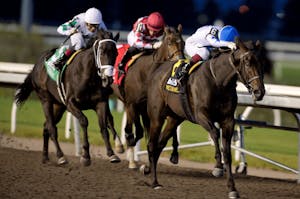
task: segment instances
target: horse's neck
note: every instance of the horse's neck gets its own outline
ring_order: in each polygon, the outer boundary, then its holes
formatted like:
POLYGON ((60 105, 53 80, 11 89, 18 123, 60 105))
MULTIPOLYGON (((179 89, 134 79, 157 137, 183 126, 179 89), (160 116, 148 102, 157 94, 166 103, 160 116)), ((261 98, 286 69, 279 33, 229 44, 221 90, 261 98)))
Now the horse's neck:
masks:
POLYGON ((154 52, 154 62, 161 62, 166 61, 168 60, 168 56, 167 51, 168 53, 167 45, 166 47, 163 43, 163 45, 155 51, 154 52))
POLYGON ((231 64, 230 59, 231 54, 227 53, 226 54, 222 54, 219 56, 210 60, 209 61, 209 67, 208 65, 211 74, 218 87, 223 86, 221 87, 226 87, 229 83, 233 81, 234 80, 235 82, 237 78, 236 76, 236 72, 231 64))

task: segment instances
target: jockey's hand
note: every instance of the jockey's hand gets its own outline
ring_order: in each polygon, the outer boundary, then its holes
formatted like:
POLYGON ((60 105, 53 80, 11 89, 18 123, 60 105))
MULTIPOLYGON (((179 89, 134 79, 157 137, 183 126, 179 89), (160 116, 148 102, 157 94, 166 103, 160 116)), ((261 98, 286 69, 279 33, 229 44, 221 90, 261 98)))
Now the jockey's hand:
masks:
POLYGON ((71 36, 72 35, 78 32, 77 28, 72 28, 70 32, 71 32, 71 36))
POLYGON ((152 45, 153 49, 157 49, 161 46, 162 42, 163 41, 157 41, 159 42, 154 42, 152 45))
POLYGON ((229 48, 232 50, 236 50, 237 48, 235 43, 234 42, 230 42, 228 45, 228 49, 229 48))

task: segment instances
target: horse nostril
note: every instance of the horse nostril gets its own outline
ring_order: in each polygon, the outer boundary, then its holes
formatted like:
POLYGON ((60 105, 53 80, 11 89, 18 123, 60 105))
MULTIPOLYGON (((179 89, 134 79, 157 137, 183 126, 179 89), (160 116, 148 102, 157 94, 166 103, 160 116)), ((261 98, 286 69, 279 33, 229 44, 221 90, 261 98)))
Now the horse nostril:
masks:
POLYGON ((258 101, 262 100, 263 96, 264 96, 264 92, 263 92, 260 90, 254 90, 253 93, 255 97, 256 101, 258 101))

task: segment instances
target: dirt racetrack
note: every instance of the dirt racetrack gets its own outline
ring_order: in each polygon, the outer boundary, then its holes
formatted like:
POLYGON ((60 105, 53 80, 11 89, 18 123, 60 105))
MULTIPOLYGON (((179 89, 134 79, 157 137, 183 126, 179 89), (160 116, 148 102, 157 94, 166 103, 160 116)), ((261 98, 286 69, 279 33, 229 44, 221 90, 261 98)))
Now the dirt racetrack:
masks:
MULTIPOLYGON (((50 153, 51 163, 42 165, 41 160, 42 155, 41 151, 22 150, 4 147, 2 143, 0 147, 0 198, 5 199, 9 198, 14 199, 22 198, 23 199, 32 198, 43 199, 54 198, 58 199, 63 198, 88 198, 131 199, 169 199, 174 198, 178 199, 203 198, 208 199, 213 198, 218 199, 227 197, 226 181, 225 177, 219 178, 214 178, 208 170, 186 168, 170 166, 159 164, 158 171, 159 182, 163 185, 162 189, 156 190, 150 189, 151 176, 143 176, 139 171, 127 169, 128 163, 124 160, 120 163, 114 164, 110 163, 107 159, 93 156, 92 161, 92 165, 88 167, 84 167, 80 165, 78 157, 68 155, 69 164, 62 166, 57 166, 55 163, 56 159, 54 153, 50 153)), ((285 199, 300 198, 300 185, 294 180, 275 179, 250 176, 239 176, 235 175, 236 186, 240 194, 241 198, 258 199, 285 199)))

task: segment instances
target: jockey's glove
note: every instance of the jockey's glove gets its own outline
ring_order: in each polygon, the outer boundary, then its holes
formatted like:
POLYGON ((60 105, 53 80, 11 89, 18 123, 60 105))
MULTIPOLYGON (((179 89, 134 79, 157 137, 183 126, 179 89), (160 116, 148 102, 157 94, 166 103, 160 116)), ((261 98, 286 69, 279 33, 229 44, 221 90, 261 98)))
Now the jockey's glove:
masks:
POLYGON ((235 43, 234 42, 230 42, 227 47, 231 49, 232 50, 236 50, 237 48, 235 43))
POLYGON ((154 42, 152 45, 153 49, 157 49, 161 46, 162 42, 163 41, 156 41, 158 42, 154 42))

